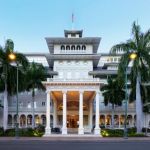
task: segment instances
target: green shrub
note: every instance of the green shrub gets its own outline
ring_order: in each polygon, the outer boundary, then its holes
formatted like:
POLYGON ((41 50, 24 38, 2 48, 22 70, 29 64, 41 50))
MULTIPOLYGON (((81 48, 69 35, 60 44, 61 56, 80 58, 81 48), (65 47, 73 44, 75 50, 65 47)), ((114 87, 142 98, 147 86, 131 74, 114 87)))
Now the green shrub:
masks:
POLYGON ((1 126, 0 129, 0 136, 4 136, 4 130, 1 126))
POLYGON ((34 129, 30 128, 25 128, 23 129, 19 129, 19 136, 29 137, 33 137, 34 135, 34 129))
POLYGON ((45 132, 45 126, 39 124, 35 129, 36 131, 41 132, 45 132))
MULTIPOLYGON (((24 129, 19 129, 18 132, 19 136, 22 137, 34 137, 35 136, 34 133, 34 129, 30 128, 22 128, 24 129)), ((4 136, 15 136, 15 129, 7 129, 4 134, 4 136)))
POLYGON ((142 133, 131 133, 127 135, 130 137, 147 137, 142 133))
POLYGON ((101 131, 101 135, 104 137, 122 137, 124 132, 123 131, 122 129, 102 129, 101 131))
POLYGON ((7 129, 4 134, 4 136, 15 136, 15 129, 7 129))
POLYGON ((136 133, 137 131, 136 127, 131 127, 133 128, 128 128, 128 134, 136 133))
MULTIPOLYGON (((123 137, 124 135, 124 129, 102 129, 101 131, 101 135, 104 137, 123 137)), ((137 134, 136 131, 137 131, 136 128, 129 128, 127 129, 128 137, 145 137, 144 133, 137 134)))

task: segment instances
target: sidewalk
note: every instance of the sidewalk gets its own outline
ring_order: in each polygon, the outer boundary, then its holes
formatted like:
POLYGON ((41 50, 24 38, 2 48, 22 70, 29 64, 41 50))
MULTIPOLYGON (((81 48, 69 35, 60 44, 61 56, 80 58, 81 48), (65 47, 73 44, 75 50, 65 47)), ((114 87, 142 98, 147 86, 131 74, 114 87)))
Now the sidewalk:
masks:
POLYGON ((15 140, 24 141, 69 141, 67 142, 71 141, 86 142, 86 141, 105 142, 117 142, 134 141, 145 141, 150 142, 150 137, 129 137, 128 139, 113 137, 112 138, 108 137, 109 138, 103 137, 93 136, 89 136, 85 135, 87 136, 82 135, 84 136, 79 135, 81 136, 73 135, 53 135, 49 137, 19 137, 18 139, 14 137, 0 137, 0 141, 17 141, 15 140))

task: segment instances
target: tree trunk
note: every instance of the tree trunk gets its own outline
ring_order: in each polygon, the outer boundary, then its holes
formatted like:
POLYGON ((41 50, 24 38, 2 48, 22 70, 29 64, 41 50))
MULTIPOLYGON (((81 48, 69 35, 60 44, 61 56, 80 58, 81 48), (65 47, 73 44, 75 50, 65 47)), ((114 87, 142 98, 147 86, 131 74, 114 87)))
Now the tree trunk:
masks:
POLYGON ((32 127, 34 130, 35 126, 35 119, 34 106, 34 96, 32 96, 32 127))
POLYGON ((8 119, 8 95, 7 88, 7 84, 5 81, 5 85, 4 98, 4 103, 3 116, 3 127, 5 131, 7 129, 8 119))
POLYGON ((33 85, 32 92, 32 127, 34 130, 35 126, 35 114, 34 110, 35 106, 34 108, 35 96, 35 90, 33 85))
POLYGON ((143 107, 141 97, 140 82, 140 74, 138 74, 136 81, 136 121, 137 133, 141 133, 143 124, 143 110, 142 105, 143 107))
POLYGON ((112 129, 114 129, 114 104, 112 104, 112 129))

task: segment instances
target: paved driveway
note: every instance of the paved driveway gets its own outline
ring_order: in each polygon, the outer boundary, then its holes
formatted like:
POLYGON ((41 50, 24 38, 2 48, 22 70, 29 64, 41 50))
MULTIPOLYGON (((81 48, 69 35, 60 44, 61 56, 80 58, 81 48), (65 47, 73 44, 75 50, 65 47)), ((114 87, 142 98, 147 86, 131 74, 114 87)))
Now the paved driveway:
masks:
POLYGON ((0 150, 150 150, 150 140, 143 141, 141 140, 101 140, 93 141, 87 140, 83 141, 77 140, 68 140, 70 141, 62 140, 63 141, 59 140, 55 141, 56 140, 49 140, 45 139, 43 140, 37 139, 39 140, 34 139, 30 140, 26 139, 13 140, 3 139, 4 140, 0 140, 0 150))

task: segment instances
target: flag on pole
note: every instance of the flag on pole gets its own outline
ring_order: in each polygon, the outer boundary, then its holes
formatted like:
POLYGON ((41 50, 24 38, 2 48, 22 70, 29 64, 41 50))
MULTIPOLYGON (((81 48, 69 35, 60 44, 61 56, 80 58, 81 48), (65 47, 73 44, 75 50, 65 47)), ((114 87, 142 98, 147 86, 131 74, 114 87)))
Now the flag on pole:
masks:
POLYGON ((72 24, 74 21, 74 13, 72 13, 72 24))

